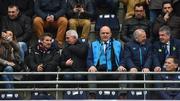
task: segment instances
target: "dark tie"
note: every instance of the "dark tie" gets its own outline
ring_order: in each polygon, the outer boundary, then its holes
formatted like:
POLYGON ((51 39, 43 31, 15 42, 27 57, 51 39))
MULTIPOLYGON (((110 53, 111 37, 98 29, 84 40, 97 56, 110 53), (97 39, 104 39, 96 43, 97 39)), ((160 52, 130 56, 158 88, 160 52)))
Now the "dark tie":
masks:
POLYGON ((165 44, 164 46, 165 52, 166 59, 169 55, 168 46, 167 48, 168 44, 165 44))

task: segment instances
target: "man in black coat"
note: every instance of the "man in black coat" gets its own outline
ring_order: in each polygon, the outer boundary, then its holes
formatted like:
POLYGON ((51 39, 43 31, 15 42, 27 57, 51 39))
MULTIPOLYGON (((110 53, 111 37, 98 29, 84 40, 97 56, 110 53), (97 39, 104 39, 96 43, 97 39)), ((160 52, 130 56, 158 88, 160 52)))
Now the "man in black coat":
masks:
MULTIPOLYGON (((53 46, 53 42, 52 35, 48 33, 47 33, 42 36, 41 35, 40 42, 38 44, 33 47, 32 48, 30 54, 29 52, 28 61, 28 65, 30 69, 31 72, 55 72, 57 71, 57 67, 58 63, 59 55, 57 48, 53 46)), ((32 75, 32 80, 38 81, 49 80, 55 80, 56 78, 54 76, 50 75, 34 75, 33 77, 32 75)))
MULTIPOLYGON (((67 44, 63 50, 61 55, 61 59, 60 66, 61 64, 62 71, 67 72, 75 72, 86 71, 86 61, 88 48, 88 44, 84 42, 79 41, 78 39, 78 35, 76 31, 74 30, 68 30, 66 33, 66 38, 65 36, 67 44)), ((64 80, 85 80, 87 76, 78 74, 72 75, 65 74, 63 77, 64 80)), ((72 84, 71 86, 73 86, 72 84)))

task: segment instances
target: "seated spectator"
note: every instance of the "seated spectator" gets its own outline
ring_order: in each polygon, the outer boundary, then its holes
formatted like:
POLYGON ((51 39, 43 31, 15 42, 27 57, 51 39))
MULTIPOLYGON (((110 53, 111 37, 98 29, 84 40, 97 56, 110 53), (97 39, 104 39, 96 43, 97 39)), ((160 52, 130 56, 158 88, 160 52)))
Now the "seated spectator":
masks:
POLYGON ((40 38, 40 36, 44 34, 45 30, 46 29, 51 26, 51 28, 53 28, 57 29, 57 32, 55 36, 56 36, 55 40, 56 40, 60 48, 62 48, 63 47, 64 39, 65 36, 64 36, 67 26, 68 22, 66 17, 65 16, 66 11, 67 7, 66 2, 65 0, 36 0, 35 3, 35 13, 36 17, 34 19, 33 23, 35 32, 37 37, 40 38))
POLYGON ((173 12, 174 14, 171 18, 170 24, 169 25, 172 30, 172 36, 175 38, 180 39, 180 34, 179 36, 180 30, 180 11, 179 13, 180 7, 180 0, 171 0, 172 2, 173 12))
POLYGON ((78 26, 79 27, 83 27, 82 28, 81 36, 80 37, 84 39, 88 39, 88 35, 90 31, 91 25, 90 17, 91 18, 92 18, 94 13, 93 4, 92 6, 92 1, 90 0, 68 0, 67 5, 68 10, 67 13, 69 20, 69 29, 72 29, 77 31, 78 26))
POLYGON ((34 14, 34 10, 33 9, 34 5, 34 1, 32 0, 0 0, 0 7, 1 11, 0 9, 0 15, 5 16, 9 13, 8 12, 7 10, 9 5, 17 5, 18 6, 20 11, 21 11, 21 13, 32 18, 34 14))
MULTIPOLYGON (((59 55, 57 48, 53 47, 52 43, 53 43, 52 35, 48 33, 44 34, 40 37, 40 42, 36 45, 33 47, 32 48, 30 54, 29 52, 28 61, 28 65, 30 69, 31 72, 56 72, 57 70, 58 61, 59 55)), ((45 74, 47 75, 36 75, 32 76, 32 80, 37 81, 50 80, 54 80, 57 78, 53 76, 55 75, 49 75, 45 74)), ((47 87, 47 85, 39 85, 36 87, 47 87)))
POLYGON ((148 38, 152 37, 150 35, 151 31, 150 33, 150 22, 149 20, 145 18, 145 10, 143 5, 141 4, 136 4, 134 8, 134 15, 133 17, 126 20, 124 24, 122 32, 122 36, 121 36, 123 41, 125 42, 129 42, 133 40, 133 33, 136 29, 140 28, 145 30, 146 32, 147 39, 148 38))
MULTIPOLYGON (((179 69, 179 60, 177 58, 170 56, 168 57, 167 57, 165 61, 164 66, 163 66, 165 70, 162 71, 166 72, 179 72, 178 67, 179 69)), ((157 91, 157 93, 158 99, 163 100, 180 100, 180 92, 177 90, 173 91, 157 91)), ((157 74, 153 77, 156 77, 153 79, 157 80, 162 81, 169 81, 180 80, 179 76, 180 76, 179 74, 157 74)), ((158 88, 180 88, 180 84, 178 83, 155 83, 155 87, 158 88)))
MULTIPOLYGON (((77 72, 86 71, 86 61, 88 48, 88 44, 86 43, 84 43, 78 40, 78 35, 76 31, 74 30, 69 30, 66 32, 66 36, 65 39, 66 37, 67 47, 66 45, 62 51, 61 58, 61 65, 62 71, 67 72, 77 72)), ((73 75, 66 74, 63 76, 63 80, 87 80, 86 75, 77 74, 73 75)), ((74 87, 78 87, 79 86, 70 85, 66 85, 68 86, 64 88, 74 87)))
MULTIPOLYGON (((134 40, 125 44, 124 55, 125 67, 131 72, 136 72, 140 71, 145 72, 150 72, 152 65, 152 47, 150 41, 149 43, 146 36, 146 32, 142 29, 139 29, 135 30, 133 34, 134 38, 134 40)), ((131 74, 133 75, 129 75, 129 79, 132 80, 141 80, 143 79, 143 75, 139 75, 131 74)), ((129 84, 129 87, 132 88, 136 88, 140 87, 140 88, 144 86, 140 84, 129 84)), ((148 77, 147 79, 149 79, 148 77)), ((129 98, 131 98, 130 96, 129 98)))
MULTIPOLYGON (((146 2, 149 8, 149 16, 151 24, 153 24, 156 19, 157 16, 158 18, 158 16, 161 12, 162 7, 163 3, 163 2, 167 2, 168 0, 146 0, 146 2)), ((169 0, 170 1, 172 0, 169 0)))
MULTIPOLYGON (((87 62, 88 72, 98 72, 98 71, 102 72, 102 71, 106 72, 121 71, 125 71, 125 69, 122 65, 121 67, 122 59, 122 44, 118 41, 114 39, 111 37, 112 35, 110 27, 106 26, 102 26, 102 27, 99 34, 100 35, 100 39, 98 39, 95 41, 91 43, 91 46, 88 52, 87 62)), ((121 75, 113 75, 109 76, 108 74, 106 75, 89 75, 88 79, 91 80, 113 80, 126 79, 124 74, 121 78, 121 75)), ((95 88, 98 86, 95 84, 90 84, 89 87, 91 88, 95 88)), ((126 92, 121 91, 119 96, 124 95, 122 94, 126 92)), ((96 92, 90 92, 91 95, 94 96, 94 93, 96 92)), ((104 87, 108 86, 103 84, 104 87)), ((111 85, 108 87, 112 87, 112 85, 111 85)), ((127 85, 123 85, 121 86, 125 86, 127 85)))
POLYGON ((171 36, 171 29, 167 26, 162 26, 159 30, 159 41, 155 42, 153 45, 153 60, 154 70, 155 72, 159 72, 164 68, 162 68, 165 61, 168 56, 173 56, 177 58, 178 59, 180 59, 180 40, 176 39, 171 36))
POLYGON ((20 51, 22 59, 23 62, 24 60, 25 53, 27 50, 27 46, 28 42, 31 37, 32 33, 32 28, 31 19, 28 17, 20 13, 20 11, 18 7, 19 6, 14 5, 10 5, 9 7, 8 5, 8 15, 2 18, 2 25, 3 29, 10 28, 11 28, 13 32, 17 39, 18 44, 19 42, 20 47, 20 51))
MULTIPOLYGON (((20 65, 21 62, 19 54, 19 47, 18 47, 15 35, 11 32, 9 31, 4 31, 1 33, 0 40, 0 47, 1 45, 0 50, 0 71, 3 72, 17 72, 21 71, 22 67, 20 65)), ((12 81, 14 80, 14 76, 11 74, 3 74, 2 76, 2 80, 5 81, 12 81)), ((14 88, 14 84, 10 83, 6 83, 8 84, 4 84, 5 89, 6 88, 10 88, 8 89, 14 88)))
MULTIPOLYGON (((126 9, 125 19, 127 19, 132 18, 135 14, 134 8, 136 4, 145 4, 146 3, 145 0, 121 0, 124 5, 125 5, 127 10, 126 9)), ((144 14, 145 16, 145 11, 144 14)))
POLYGON ((163 2, 162 6, 162 10, 161 14, 157 17, 152 27, 152 31, 153 33, 152 38, 153 36, 153 41, 157 41, 159 39, 158 36, 159 38, 158 31, 159 33, 159 28, 163 26, 164 25, 169 25, 170 21, 170 17, 171 18, 173 14, 173 10, 171 2, 163 2))

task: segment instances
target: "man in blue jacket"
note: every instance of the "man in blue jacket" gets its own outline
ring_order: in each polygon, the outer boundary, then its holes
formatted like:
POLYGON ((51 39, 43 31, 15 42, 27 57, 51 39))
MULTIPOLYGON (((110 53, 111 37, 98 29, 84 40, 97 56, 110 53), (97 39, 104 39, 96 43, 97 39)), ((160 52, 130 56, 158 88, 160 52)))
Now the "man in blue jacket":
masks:
POLYGON ((162 67, 166 58, 169 56, 173 56, 177 58, 178 59, 180 59, 180 40, 176 39, 172 37, 171 36, 171 31, 169 27, 167 26, 162 26, 159 31, 159 39, 160 41, 155 42, 153 45, 153 64, 155 68, 154 69, 155 72, 158 72, 162 70, 162 67))
MULTIPOLYGON (((170 56, 166 58, 164 65, 164 69, 166 69, 163 71, 170 72, 179 72, 178 69, 179 64, 179 60, 172 56, 170 56)), ((178 91, 159 91, 157 92, 158 96, 158 99, 165 100, 180 100, 180 92, 178 91)), ((173 81, 174 80, 178 80, 179 82, 180 78, 180 75, 178 74, 158 74, 156 75, 155 76, 155 80, 165 81, 169 81, 169 80, 173 81)), ((158 88, 180 88, 180 84, 178 83, 159 83, 157 84, 156 82, 155 87, 158 88)))
MULTIPOLYGON (((111 38, 112 35, 110 27, 106 26, 102 26, 100 30, 100 39, 95 41, 91 43, 91 46, 88 52, 88 56, 87 61, 88 72, 96 72, 101 71, 106 72, 119 71, 123 71, 127 70, 122 66, 121 67, 122 59, 122 44, 118 41, 114 39, 111 38)), ((118 75, 95 75, 90 75, 89 78, 89 80, 117 80, 121 77, 118 75)), ((90 87, 95 88, 96 88, 96 85, 90 85, 90 87)), ((122 75, 121 79, 125 79, 124 75, 122 75)), ((112 87, 112 85, 109 86, 112 87)))
MULTIPOLYGON (((145 30, 141 29, 136 29, 133 34, 134 40, 129 42, 126 45, 125 43, 124 55, 125 63, 125 67, 131 72, 136 72, 140 71, 145 72, 149 72, 151 68, 152 64, 152 56, 151 58, 152 52, 152 47, 149 41, 147 41, 146 34, 145 30)), ((140 80, 144 79, 142 75, 137 75, 131 74, 133 75, 129 75, 129 79, 132 80, 140 80)), ((129 84, 130 89, 131 88, 138 87, 143 87, 143 85, 139 84, 129 84)), ((131 93, 134 91, 130 91, 132 92, 128 94, 130 99, 132 98, 131 95, 131 93)), ((149 79, 149 76, 146 77, 149 79)))

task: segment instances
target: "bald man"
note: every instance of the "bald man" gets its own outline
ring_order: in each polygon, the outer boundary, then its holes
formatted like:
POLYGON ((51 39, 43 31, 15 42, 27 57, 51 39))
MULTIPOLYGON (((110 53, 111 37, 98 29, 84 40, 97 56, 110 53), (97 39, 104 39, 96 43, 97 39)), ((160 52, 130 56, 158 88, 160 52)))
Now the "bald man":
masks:
MULTIPOLYGON (((100 39, 98 39, 95 41, 91 43, 91 46, 89 50, 88 55, 87 62, 88 72, 96 72, 101 71, 105 72, 120 71, 124 71, 125 69, 122 65, 121 67, 122 59, 122 44, 118 41, 112 38, 112 33, 110 27, 106 26, 102 26, 99 33, 100 39)), ((89 80, 117 80, 119 79, 119 75, 110 75, 112 76, 106 75, 91 75, 90 77, 89 75, 89 80)), ((97 85, 90 85, 90 87, 94 88, 97 85)), ((108 86, 111 87, 115 87, 109 84, 108 86)), ((104 87, 104 84, 103 85, 104 87)))

